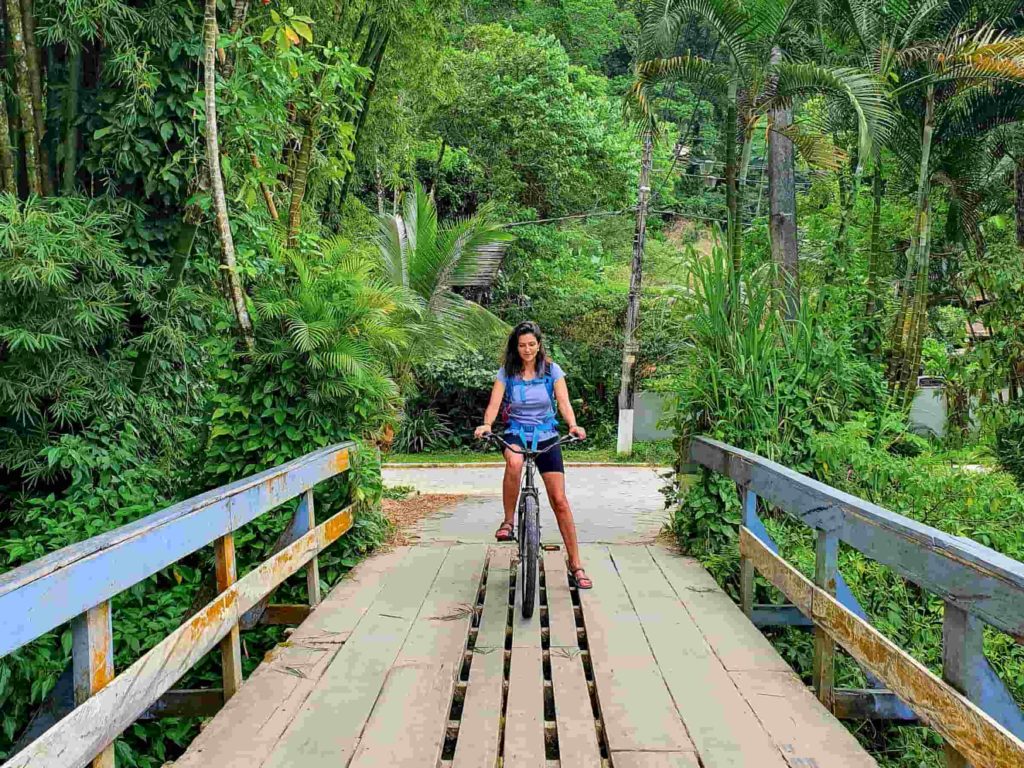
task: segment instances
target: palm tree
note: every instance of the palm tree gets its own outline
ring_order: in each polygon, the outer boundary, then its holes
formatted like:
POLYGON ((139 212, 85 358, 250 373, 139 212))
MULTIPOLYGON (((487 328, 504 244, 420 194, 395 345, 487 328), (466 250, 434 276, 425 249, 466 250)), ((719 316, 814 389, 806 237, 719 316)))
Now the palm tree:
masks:
POLYGON ((339 403, 350 403, 353 393, 382 406, 397 407, 399 398, 392 361, 403 359, 412 340, 403 320, 408 310, 404 293, 373 274, 372 266, 359 258, 346 241, 336 238, 323 241, 316 249, 304 255, 290 249, 275 248, 279 260, 288 265, 284 275, 258 290, 252 302, 258 319, 259 350, 253 361, 277 367, 289 359, 303 367, 304 398, 320 408, 336 407, 339 403))
POLYGON ((647 6, 643 16, 641 40, 651 46, 638 64, 630 96, 641 115, 650 116, 655 86, 666 79, 680 79, 693 83, 710 83, 715 90, 728 92, 727 130, 723 131, 728 218, 727 245, 737 280, 741 272, 741 191, 749 160, 753 134, 761 121, 767 119, 770 145, 769 181, 772 203, 772 252, 782 274, 789 274, 787 303, 792 307, 797 303, 798 267, 795 200, 793 189, 793 148, 811 165, 836 165, 843 157, 827 138, 825 129, 808 119, 792 124, 791 113, 794 101, 812 95, 823 97, 827 103, 842 103, 855 118, 860 157, 867 157, 873 141, 884 132, 891 113, 881 84, 864 68, 833 65, 804 56, 817 48, 808 42, 818 14, 815 0, 761 0, 740 6, 731 0, 660 0, 647 6), (657 53, 677 36, 681 24, 693 14, 701 18, 715 30, 725 61, 709 61, 689 54, 666 58, 657 53))
POLYGON ((406 295, 411 312, 407 320, 412 329, 414 342, 403 372, 408 373, 413 363, 426 361, 454 345, 472 348, 507 331, 505 323, 477 303, 468 300, 452 289, 461 279, 477 272, 482 252, 491 246, 511 241, 512 236, 495 221, 490 206, 484 206, 473 216, 439 223, 435 205, 419 181, 415 181, 400 213, 379 216, 376 269, 380 278, 406 295))
MULTIPOLYGON (((907 403, 915 390, 922 345, 927 322, 931 244, 931 190, 944 156, 953 163, 964 152, 963 140, 973 140, 1000 125, 1020 120, 1021 110, 1017 99, 1009 98, 1011 84, 1024 84, 1024 38, 958 19, 952 24, 944 18, 935 30, 952 29, 945 35, 918 42, 898 55, 898 62, 903 64, 908 82, 896 89, 903 102, 900 124, 891 144, 903 165, 916 170, 917 184, 915 216, 901 302, 891 329, 888 377, 893 391, 902 401, 907 403)), ((971 207, 959 206, 964 215, 970 215, 971 207)))
POLYGON ((672 78, 701 86, 701 92, 726 96, 727 110, 723 136, 725 164, 727 221, 726 238, 734 279, 739 280, 742 270, 741 191, 749 162, 752 136, 761 118, 768 117, 770 132, 769 174, 772 253, 784 277, 787 314, 794 317, 798 300, 798 253, 793 155, 794 145, 808 161, 819 164, 834 162, 832 150, 821 134, 792 123, 793 100, 810 93, 846 101, 857 116, 860 141, 866 150, 889 113, 880 86, 865 72, 850 68, 829 67, 809 61, 794 61, 785 54, 784 47, 801 36, 800 14, 814 10, 812 0, 761 0, 743 8, 731 0, 650 0, 639 10, 640 28, 633 83, 626 101, 643 141, 629 298, 624 336, 619 407, 618 453, 627 455, 631 449, 631 431, 637 352, 635 337, 638 320, 652 147, 658 128, 654 105, 657 85, 672 78), (696 15, 712 28, 718 37, 717 50, 724 50, 725 62, 690 55, 667 56, 665 52, 675 45, 684 21, 696 15))

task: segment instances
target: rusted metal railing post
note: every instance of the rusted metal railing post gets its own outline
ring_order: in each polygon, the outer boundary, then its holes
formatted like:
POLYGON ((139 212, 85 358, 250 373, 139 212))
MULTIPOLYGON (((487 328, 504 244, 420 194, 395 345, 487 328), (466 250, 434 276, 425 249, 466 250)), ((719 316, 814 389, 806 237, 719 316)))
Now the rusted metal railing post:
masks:
MULTIPOLYGON (((834 711, 834 667, 835 643, 824 629, 815 625, 814 634, 813 685, 819 700, 828 711, 834 711)), ((836 577, 838 566, 838 536, 836 532, 818 529, 816 543, 815 582, 817 586, 833 595, 836 593, 836 577)))
MULTIPOLYGON (((224 699, 225 703, 237 692, 242 682, 240 634, 238 623, 234 622, 228 634, 220 642, 224 699)), ((229 533, 215 540, 216 577, 218 593, 223 592, 237 581, 237 573, 233 533, 229 533)))
MULTIPOLYGON (((749 559, 741 554, 740 563, 741 589, 741 598, 742 610, 747 617, 752 620, 754 601, 754 584, 755 568, 749 559)), ((757 501, 757 494, 746 488, 741 488, 743 506, 742 523, 748 530, 754 530, 754 521, 756 517, 757 501)))
MULTIPOLYGON (((311 608, 317 607, 321 600, 320 583, 318 563, 318 558, 314 556, 306 567, 308 601, 311 608)), ((300 518, 305 517, 305 531, 312 531, 316 526, 314 505, 313 490, 309 488, 300 500, 297 514, 300 518)))
MULTIPOLYGON (((114 677, 111 606, 110 601, 105 601, 72 619, 72 646, 74 691, 75 705, 79 706, 106 686, 114 677)), ((91 768, 113 768, 115 764, 114 748, 112 742, 93 758, 91 768)))
MULTIPOLYGON (((983 653, 983 624, 980 619, 948 601, 944 601, 943 637, 943 676, 946 681, 970 700, 977 702, 982 682, 977 677, 980 666, 976 662, 983 653)), ((969 768, 969 764, 956 749, 947 743, 944 748, 947 768, 969 768)))

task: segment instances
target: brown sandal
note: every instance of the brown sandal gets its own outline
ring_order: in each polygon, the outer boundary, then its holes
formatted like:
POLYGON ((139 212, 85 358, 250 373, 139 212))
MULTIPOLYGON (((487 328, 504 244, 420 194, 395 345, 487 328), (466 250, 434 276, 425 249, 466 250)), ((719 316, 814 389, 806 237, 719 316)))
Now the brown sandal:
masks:
POLYGON ((585 573, 585 570, 581 567, 572 569, 571 574, 574 583, 578 589, 592 589, 593 583, 585 573), (578 575, 582 573, 582 576, 578 575))
POLYGON ((513 523, 503 522, 496 531, 495 537, 498 542, 508 542, 514 540, 514 528, 513 523))

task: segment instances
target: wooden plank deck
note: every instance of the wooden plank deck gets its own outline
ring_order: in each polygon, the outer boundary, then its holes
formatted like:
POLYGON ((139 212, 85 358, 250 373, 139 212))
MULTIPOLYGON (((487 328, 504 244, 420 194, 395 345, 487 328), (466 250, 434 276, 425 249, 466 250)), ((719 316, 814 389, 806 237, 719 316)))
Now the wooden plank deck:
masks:
POLYGON ((876 765, 841 724, 825 710, 699 565, 657 546, 586 546, 583 554, 596 589, 580 593, 569 586, 562 552, 546 552, 540 605, 529 623, 519 617, 513 547, 472 544, 409 547, 369 558, 340 584, 282 646, 274 650, 219 714, 210 721, 176 765, 185 768, 276 768, 286 766, 540 766, 544 768, 719 768, 724 766, 866 768, 876 765))

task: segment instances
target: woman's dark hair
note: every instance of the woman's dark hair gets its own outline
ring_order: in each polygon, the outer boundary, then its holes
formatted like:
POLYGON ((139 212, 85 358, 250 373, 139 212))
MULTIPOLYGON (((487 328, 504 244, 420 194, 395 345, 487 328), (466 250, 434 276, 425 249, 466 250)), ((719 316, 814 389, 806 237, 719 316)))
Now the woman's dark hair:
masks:
POLYGON ((523 368, 523 363, 518 350, 518 345, 520 337, 528 334, 532 335, 537 339, 539 346, 536 362, 536 372, 538 376, 543 375, 547 361, 546 352, 540 328, 537 323, 530 321, 524 321, 515 326, 508 338, 504 359, 504 369, 506 377, 513 378, 522 374, 523 368))

